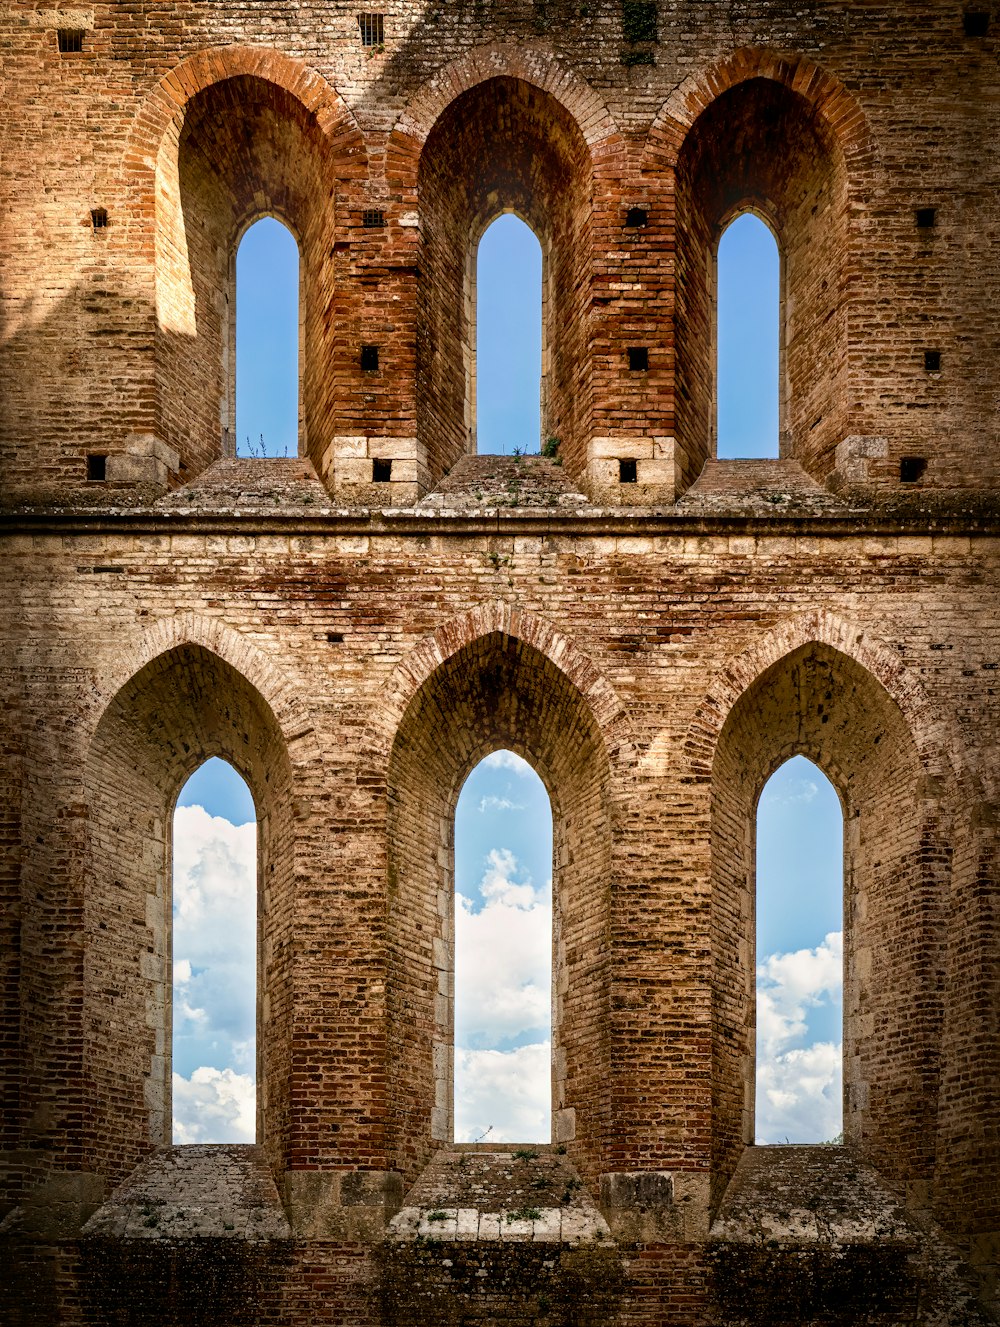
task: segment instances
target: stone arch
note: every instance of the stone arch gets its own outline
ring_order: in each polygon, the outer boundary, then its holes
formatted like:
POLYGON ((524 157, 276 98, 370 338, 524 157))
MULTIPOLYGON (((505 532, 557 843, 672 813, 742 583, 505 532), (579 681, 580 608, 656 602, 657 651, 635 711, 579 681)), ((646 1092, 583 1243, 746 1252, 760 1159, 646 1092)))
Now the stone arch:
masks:
MULTIPOLYGON (((473 378, 474 374, 473 309, 475 242, 488 223, 503 212, 514 211, 530 226, 541 244, 545 274, 543 434, 561 438, 560 456, 574 477, 585 469, 593 406, 591 354, 587 334, 593 273, 595 180, 602 157, 586 139, 578 119, 567 106, 556 66, 546 72, 521 52, 499 59, 492 50, 440 85, 425 117, 429 122, 403 116, 413 135, 396 127, 387 169, 419 198, 420 229, 417 430, 434 480, 474 448, 473 378)), ((602 151, 613 153, 612 140, 602 140, 602 151)), ((603 117, 597 127, 612 130, 603 117)))
POLYGON ((486 754, 505 746, 532 763, 549 793, 553 816, 554 1003, 553 1030, 553 1139, 565 1142, 584 1172, 595 1176, 611 1112, 609 1031, 607 1024, 612 822, 610 751, 591 697, 616 726, 617 710, 607 689, 582 657, 529 615, 488 604, 440 630, 398 668, 389 695, 387 723, 398 718, 388 762, 388 958, 389 1060, 393 1068, 388 1127, 393 1165, 412 1177, 436 1147, 451 1140, 454 814, 463 779, 486 754), (588 694, 530 637, 554 651, 588 687, 588 694))
MULTIPOLYGON (((119 1182, 147 1151, 170 1141, 171 826, 176 797, 190 773, 212 755, 228 761, 247 782, 255 801, 258 830, 258 1004, 266 1034, 258 1038, 258 1135, 275 1169, 280 1169, 290 1146, 291 954, 288 937, 294 901, 294 857, 298 832, 294 801, 304 790, 291 762, 286 735, 271 704, 237 664, 191 637, 202 633, 270 682, 269 669, 251 651, 244 655, 227 631, 213 631, 189 619, 185 627, 167 623, 148 635, 118 667, 140 664, 117 688, 94 727, 84 772, 87 850, 83 895, 84 1077, 90 1102, 84 1140, 93 1168, 111 1183, 119 1182)), ((297 707, 288 699, 281 706, 286 724, 297 707)), ((299 738, 312 731, 298 725, 299 738)))
POLYGON ((282 88, 311 114, 341 162, 344 178, 362 177, 367 171, 366 146, 353 114, 335 87, 318 71, 300 60, 271 47, 244 45, 207 48, 192 55, 161 78, 140 106, 127 139, 122 161, 123 174, 134 182, 144 179, 147 189, 152 192, 157 159, 166 138, 179 139, 186 111, 193 98, 213 84, 240 76, 254 77, 282 88))
POLYGON ((932 1177, 944 992, 943 946, 949 871, 949 783, 920 689, 889 649, 830 614, 816 613, 794 619, 732 663, 717 679, 688 732, 687 750, 697 777, 710 780, 712 987, 713 1203, 717 1205, 744 1147, 753 1142, 754 1054, 754 828, 757 798, 772 772, 793 754, 804 754, 821 768, 839 792, 845 815, 844 1137, 901 1187, 917 1189, 932 1177))
POLYGON ((434 74, 417 92, 397 121, 390 139, 387 157, 387 177, 399 187, 416 189, 420 153, 437 121, 457 98, 484 82, 501 77, 519 80, 551 95, 575 121, 592 155, 595 174, 614 174, 626 149, 625 141, 604 100, 577 72, 554 56, 550 49, 514 43, 489 43, 474 48, 434 74))
POLYGON ((802 55, 783 53, 766 47, 747 47, 734 51, 710 67, 692 73, 666 98, 649 130, 642 158, 642 171, 654 173, 676 168, 683 142, 699 117, 720 95, 751 79, 771 79, 804 97, 836 135, 851 166, 852 178, 876 164, 876 147, 861 104, 833 75, 802 55))
POLYGON ((250 222, 272 214, 296 236, 300 260, 300 448, 316 460, 327 435, 321 425, 337 407, 337 374, 330 371, 338 334, 325 314, 329 293, 329 254, 336 237, 338 192, 342 183, 365 175, 366 155, 358 127, 336 90, 311 68, 273 49, 233 46, 196 54, 166 77, 152 93, 133 127, 125 170, 141 169, 149 184, 149 227, 143 243, 153 264, 155 285, 157 438, 178 456, 190 479, 218 457, 235 453, 235 258, 239 237, 250 222))
POLYGON ((243 634, 219 618, 196 612, 182 612, 161 618, 139 636, 121 642, 101 679, 102 684, 91 708, 92 724, 95 730, 111 701, 130 680, 158 658, 185 646, 195 646, 219 657, 257 691, 274 716, 292 764, 303 770, 322 761, 322 753, 316 738, 314 718, 302 698, 305 688, 284 657, 280 663, 253 643, 243 634))
POLYGON ((918 678, 905 664, 897 650, 856 623, 827 609, 815 609, 788 617, 727 662, 713 677, 710 688, 689 725, 684 744, 690 769, 699 775, 710 776, 711 764, 720 733, 735 703, 769 667, 794 651, 811 643, 823 644, 849 657, 871 674, 901 711, 929 775, 949 779, 955 772, 948 754, 951 747, 941 730, 941 724, 918 678))
POLYGON ((483 636, 500 633, 516 638, 533 647, 563 673, 585 699, 602 731, 605 743, 614 758, 619 757, 621 746, 630 740, 626 729, 628 713, 609 681, 579 647, 539 615, 503 600, 486 600, 463 613, 450 618, 416 645, 396 667, 387 685, 385 703, 380 717, 387 752, 406 711, 419 690, 435 670, 459 650, 483 636))
POLYGON ((677 348, 677 437, 685 486, 695 479, 715 449, 716 248, 724 226, 738 211, 757 211, 766 216, 778 242, 783 274, 780 394, 783 405, 779 455, 794 458, 821 481, 834 469, 836 447, 851 430, 852 395, 849 389, 849 301, 865 256, 852 237, 852 213, 871 175, 876 155, 861 106, 833 77, 811 62, 765 50, 745 49, 691 78, 667 100, 649 134, 643 166, 649 175, 674 174, 677 280, 675 343, 677 348))

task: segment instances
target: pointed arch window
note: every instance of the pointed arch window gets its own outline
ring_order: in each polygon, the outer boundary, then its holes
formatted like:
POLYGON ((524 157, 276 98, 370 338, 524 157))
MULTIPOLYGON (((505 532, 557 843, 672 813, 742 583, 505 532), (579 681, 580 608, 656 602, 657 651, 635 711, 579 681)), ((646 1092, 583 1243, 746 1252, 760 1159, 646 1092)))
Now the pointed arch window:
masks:
POLYGON ((509 211, 495 218, 484 231, 475 250, 472 307, 474 338, 469 399, 473 413, 471 425, 479 453, 538 452, 544 417, 545 371, 543 250, 535 231, 517 215, 509 211))
POLYGON ((832 784, 815 764, 799 754, 784 763, 766 782, 758 803, 756 830, 756 998, 757 1018, 755 1136, 758 1143, 818 1143, 843 1139, 843 1033, 844 823, 840 799, 832 784))
POLYGON ((529 764, 510 750, 500 749, 479 762, 464 783, 455 811, 455 897, 454 1128, 456 1141, 549 1142, 551 1138, 552 972, 552 811, 545 785, 529 764))
POLYGON ((244 1143, 256 1141, 257 871, 257 813, 248 786, 230 764, 212 757, 191 775, 178 796, 173 818, 172 851, 172 957, 171 1110, 173 1143, 244 1143))
POLYGON ((235 256, 234 371, 232 375, 232 413, 235 420, 235 452, 241 456, 270 457, 298 456, 300 433, 300 371, 302 321, 300 309, 299 248, 290 230, 274 217, 266 216, 253 223, 243 234, 235 256))
POLYGON ((742 211, 727 224, 720 238, 717 253, 717 318, 716 409, 717 455, 720 459, 751 458, 778 458, 782 423, 781 378, 783 369, 781 275, 781 256, 773 229, 756 212, 742 211))

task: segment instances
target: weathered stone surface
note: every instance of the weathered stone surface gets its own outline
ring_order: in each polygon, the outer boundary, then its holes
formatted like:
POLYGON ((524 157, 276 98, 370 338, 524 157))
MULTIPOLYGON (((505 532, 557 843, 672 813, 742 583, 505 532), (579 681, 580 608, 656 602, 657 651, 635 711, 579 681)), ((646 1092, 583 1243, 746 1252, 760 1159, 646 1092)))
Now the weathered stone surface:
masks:
POLYGON ((996 415, 1000 94, 994 13, 926 0, 907 5, 680 0, 651 7, 614 0, 393 0, 380 46, 362 45, 356 4, 131 3, 45 10, 16 0, 0 16, 4 87, 0 381, 0 1200, 5 1320, 27 1324, 448 1324, 888 1324, 960 1327, 997 1303, 1000 1200, 999 688, 1000 457, 996 415), (554 806, 553 1139, 531 1176, 578 1175, 584 1188, 522 1203, 511 1160, 466 1162, 476 1186, 439 1171, 452 1146, 453 822, 459 786, 478 758, 507 745, 543 776, 554 806), (844 1123, 848 1149, 768 1157, 754 1149, 754 807, 767 776, 797 752, 820 763, 845 807, 844 1123), (231 761, 251 786, 259 817, 260 1148, 210 1152, 170 1148, 170 816, 183 781, 211 756, 231 761), (721 228, 748 208, 772 225, 783 257, 780 461, 722 461, 715 454, 715 254, 721 228), (236 458, 233 259, 243 228, 266 213, 288 222, 299 244, 302 282, 300 456, 236 458), (475 244, 501 211, 523 215, 540 236, 544 274, 542 439, 510 439, 507 457, 476 456, 475 244), (512 455, 541 441, 556 458, 512 455))

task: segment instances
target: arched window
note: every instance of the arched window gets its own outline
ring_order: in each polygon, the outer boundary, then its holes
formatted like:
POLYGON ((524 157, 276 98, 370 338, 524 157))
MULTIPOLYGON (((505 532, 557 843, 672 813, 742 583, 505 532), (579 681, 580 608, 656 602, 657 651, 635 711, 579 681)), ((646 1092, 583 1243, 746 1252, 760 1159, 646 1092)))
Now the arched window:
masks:
POLYGON ((768 781, 758 802, 756 868, 756 1003, 757 1007, 756 1142, 761 1143, 815 1143, 841 1140, 843 1130, 843 926, 844 825, 840 801, 832 784, 812 762, 798 755, 781 766, 768 781))
POLYGON ((455 993, 454 1128, 456 1141, 551 1141, 551 1092, 552 812, 544 784, 528 763, 509 750, 498 750, 477 765, 463 787, 455 813, 455 993))
POLYGON ((235 418, 237 455, 278 457, 299 455, 299 359, 300 335, 299 284, 299 249, 291 232, 273 217, 264 217, 247 229, 237 249, 235 285, 235 418))
POLYGON ((744 212, 728 224, 719 241, 717 260, 717 454, 719 458, 775 458, 779 456, 781 344, 780 296, 780 258, 777 242, 769 226, 754 213, 744 212))
POLYGON ((173 990, 172 1013, 172 1114, 174 1143, 247 1143, 256 1139, 257 867, 257 823, 255 806, 247 785, 229 764, 214 758, 205 762, 187 781, 178 797, 173 822, 173 990))
POLYGON ((495 219, 481 237, 476 254, 475 304, 476 349, 473 373, 477 450, 482 453, 538 452, 540 443, 543 384, 543 269, 541 244, 531 227, 510 212, 495 219))

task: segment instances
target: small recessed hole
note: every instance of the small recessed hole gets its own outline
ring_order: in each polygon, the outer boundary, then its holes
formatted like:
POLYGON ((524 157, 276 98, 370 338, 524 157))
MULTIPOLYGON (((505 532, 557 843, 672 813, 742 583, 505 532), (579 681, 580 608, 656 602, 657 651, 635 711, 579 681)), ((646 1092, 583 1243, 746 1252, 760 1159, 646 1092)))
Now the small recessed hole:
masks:
POLYGON ((363 227, 368 228, 383 228, 385 225, 385 213, 380 209, 365 209, 362 214, 363 227))
POLYGON ((360 13, 357 17, 361 37, 362 45, 368 47, 376 47, 384 45, 384 15, 380 13, 360 13))
POLYGON ((391 459, 376 459, 373 460, 373 482, 378 483, 385 483, 391 481, 391 473, 392 463, 391 459))
POLYGON ((900 461, 900 480, 904 483, 914 483, 921 479, 927 467, 927 459, 922 457, 903 457, 900 461))
POLYGON ((326 638, 329 643, 336 644, 344 643, 344 636, 342 632, 335 632, 331 631, 326 633, 326 638))
POLYGON ((931 207, 916 208, 915 215, 916 226, 923 229, 932 228, 936 225, 936 209, 931 207))
POLYGON ((924 367, 927 372, 938 372, 941 368, 941 354, 940 350, 924 350, 924 367))
POLYGON ((646 226, 648 221, 648 212, 646 208, 642 207, 630 207, 627 212, 625 224, 628 228, 642 227, 646 226))
POLYGON ((619 483, 637 483, 637 459, 619 459, 619 483))
POLYGON ((627 350, 629 369, 632 371, 640 371, 647 370, 649 366, 649 361, 648 348, 644 347, 631 347, 627 350))
POLYGON ((60 53, 78 53, 83 51, 83 31, 76 29, 57 29, 57 35, 58 49, 60 53))
POLYGON ((87 461, 87 479, 93 481, 106 481, 106 464, 107 458, 105 454, 88 454, 86 459, 87 461))
POLYGON ((379 347, 372 345, 362 345, 360 356, 360 363, 362 370, 369 371, 377 371, 379 367, 379 347))
POLYGON ((963 15, 963 29, 966 36, 973 37, 982 37, 987 35, 991 16, 985 11, 966 11, 963 15))
POLYGON ((91 210, 92 229, 96 230, 107 228, 108 224, 108 214, 106 208, 100 207, 91 210))

